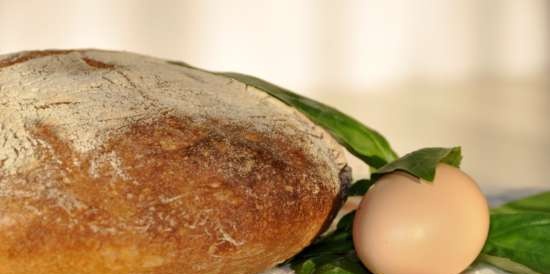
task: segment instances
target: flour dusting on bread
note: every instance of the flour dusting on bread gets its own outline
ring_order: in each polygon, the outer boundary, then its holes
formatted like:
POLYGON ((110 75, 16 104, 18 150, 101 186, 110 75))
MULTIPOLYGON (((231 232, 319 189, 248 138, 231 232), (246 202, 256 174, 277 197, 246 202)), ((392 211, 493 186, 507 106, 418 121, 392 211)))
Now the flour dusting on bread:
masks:
POLYGON ((141 120, 150 120, 166 114, 187 116, 199 121, 212 117, 250 125, 266 133, 284 122, 283 130, 292 135, 304 130, 312 137, 309 144, 303 144, 304 148, 315 149, 312 153, 319 157, 330 157, 341 167, 344 163, 340 150, 320 151, 315 143, 330 143, 334 142, 325 132, 315 126, 296 111, 285 106, 268 95, 234 80, 193 69, 168 64, 164 60, 133 54, 91 50, 73 51, 28 52, 13 56, 0 56, 0 60, 13 60, 0 67, 0 174, 12 174, 21 169, 29 168, 36 159, 35 148, 40 141, 33 138, 30 132, 38 122, 54 126, 57 134, 72 145, 76 151, 84 153, 98 148, 110 135, 122 133, 127 126, 141 120))

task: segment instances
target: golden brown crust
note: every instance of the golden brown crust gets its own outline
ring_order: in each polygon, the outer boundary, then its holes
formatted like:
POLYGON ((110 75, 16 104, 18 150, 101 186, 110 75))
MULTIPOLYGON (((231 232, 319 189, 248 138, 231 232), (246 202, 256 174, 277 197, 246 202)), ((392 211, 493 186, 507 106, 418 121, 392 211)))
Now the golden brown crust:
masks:
POLYGON ((340 204, 341 194, 349 175, 340 152, 328 135, 299 113, 260 91, 233 80, 201 71, 171 65, 162 60, 126 53, 82 50, 71 51, 30 52, 0 58, 0 108, 0 274, 255 274, 291 257, 308 244, 326 228, 340 204))
POLYGON ((38 126, 34 132, 48 149, 41 150, 43 166, 27 173, 14 175, 13 180, 24 178, 26 185, 44 184, 45 180, 52 180, 51 188, 68 195, 82 204, 66 212, 56 205, 56 198, 46 192, 30 199, 18 199, 0 198, 0 204, 10 206, 2 210, 4 216, 20 214, 32 216, 31 207, 40 211, 40 216, 34 216, 21 223, 17 230, 0 233, 0 273, 20 274, 27 273, 43 274, 68 273, 96 274, 151 273, 173 274, 190 273, 257 273, 296 253, 321 231, 323 224, 338 201, 337 196, 325 187, 317 171, 324 168, 323 163, 314 162, 299 148, 294 147, 284 136, 271 137, 242 126, 228 125, 218 121, 195 122, 169 117, 161 120, 132 125, 126 134, 114 137, 99 150, 81 156, 56 137, 55 130, 45 125, 38 126), (96 161, 105 155, 117 155, 121 162, 117 166, 108 161, 96 161), (97 175, 89 174, 92 167, 97 175))

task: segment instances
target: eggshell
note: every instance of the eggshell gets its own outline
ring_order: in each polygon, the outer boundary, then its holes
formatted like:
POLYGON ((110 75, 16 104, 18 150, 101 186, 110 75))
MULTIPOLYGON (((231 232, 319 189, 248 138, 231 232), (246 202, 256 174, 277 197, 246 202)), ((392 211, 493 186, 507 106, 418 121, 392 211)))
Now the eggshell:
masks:
POLYGON ((391 173, 379 179, 363 198, 355 217, 353 229, 353 237, 355 248, 359 257, 369 270, 376 274, 456 274, 466 269, 479 254, 487 238, 489 226, 489 209, 486 199, 473 179, 459 169, 445 164, 439 164, 436 169, 436 175, 433 183, 426 182, 400 171, 391 173))

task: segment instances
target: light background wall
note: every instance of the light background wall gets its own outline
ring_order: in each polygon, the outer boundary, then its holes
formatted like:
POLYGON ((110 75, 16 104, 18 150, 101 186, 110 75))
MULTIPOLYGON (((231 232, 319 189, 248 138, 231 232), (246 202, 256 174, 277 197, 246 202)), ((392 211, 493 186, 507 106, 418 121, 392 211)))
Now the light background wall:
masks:
MULTIPOLYGON (((400 154, 425 146, 462 145, 465 156, 463 168, 480 180, 483 189, 491 194, 508 189, 532 187, 550 188, 550 46, 550 1, 542 0, 369 0, 319 1, 209 0, 184 1, 168 0, 96 0, 92 1, 74 0, 0 0, 0 54, 28 49, 59 48, 101 48, 133 51, 187 62, 206 69, 238 71, 255 75, 340 108, 380 131, 387 137, 400 154)), ((358 165, 358 176, 365 175, 365 168, 358 165)))

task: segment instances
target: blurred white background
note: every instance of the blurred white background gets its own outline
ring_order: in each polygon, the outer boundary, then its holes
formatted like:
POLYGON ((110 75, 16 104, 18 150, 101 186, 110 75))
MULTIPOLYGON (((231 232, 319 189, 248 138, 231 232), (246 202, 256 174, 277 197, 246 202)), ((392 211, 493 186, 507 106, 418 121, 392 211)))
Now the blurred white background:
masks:
MULTIPOLYGON (((384 134, 400 154, 425 146, 462 145, 465 156, 463 168, 477 178, 486 193, 494 195, 507 190, 533 187, 550 189, 550 0, 428 0, 312 1, 281 0, 275 1, 243 0, 150 1, 142 0, 60 0, 40 1, 0 0, 0 54, 29 49, 62 48, 98 48, 124 50, 184 61, 207 69, 236 71, 255 75, 342 109, 384 134)), ((364 175, 364 169, 358 167, 358 176, 364 175)))

